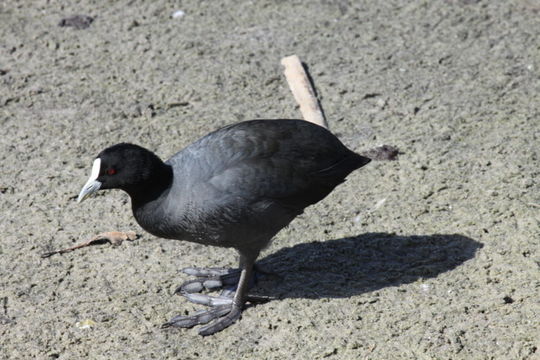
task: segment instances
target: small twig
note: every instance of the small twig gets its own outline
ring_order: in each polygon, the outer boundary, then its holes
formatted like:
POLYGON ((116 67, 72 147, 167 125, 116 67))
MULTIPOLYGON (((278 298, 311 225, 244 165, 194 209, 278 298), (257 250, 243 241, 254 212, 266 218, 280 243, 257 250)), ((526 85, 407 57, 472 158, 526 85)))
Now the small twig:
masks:
POLYGON ((43 258, 47 258, 53 255, 57 254, 61 254, 73 251, 80 248, 84 247, 108 242, 114 246, 119 246, 122 242, 127 240, 132 241, 136 239, 138 235, 132 231, 123 232, 113 231, 111 232, 106 232, 99 234, 91 239, 85 242, 68 248, 45 253, 40 256, 43 258))
MULTIPOLYGON (((284 67, 284 73, 289 86, 297 103, 299 104, 304 120, 311 122, 324 127, 328 129, 328 124, 325 118, 319 102, 316 96, 311 82, 305 69, 297 55, 292 55, 281 59, 281 63, 284 67)), ((360 154, 374 160, 378 161, 389 160, 397 160, 398 156, 401 152, 396 147, 388 145, 383 145, 366 151, 360 154)))
POLYGON ((304 120, 312 122, 323 127, 328 128, 328 125, 314 91, 308 76, 297 54, 283 58, 280 63, 285 67, 284 72, 285 75, 290 88, 297 103, 299 104, 304 120))

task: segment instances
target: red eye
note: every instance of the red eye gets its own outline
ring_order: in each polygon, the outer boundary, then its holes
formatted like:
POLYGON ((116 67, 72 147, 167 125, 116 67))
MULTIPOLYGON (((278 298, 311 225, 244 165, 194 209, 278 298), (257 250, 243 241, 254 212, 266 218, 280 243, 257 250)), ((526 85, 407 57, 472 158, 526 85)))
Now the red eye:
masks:
POLYGON ((108 168, 110 169, 107 169, 107 173, 108 175, 112 175, 116 174, 116 169, 112 168, 108 168))

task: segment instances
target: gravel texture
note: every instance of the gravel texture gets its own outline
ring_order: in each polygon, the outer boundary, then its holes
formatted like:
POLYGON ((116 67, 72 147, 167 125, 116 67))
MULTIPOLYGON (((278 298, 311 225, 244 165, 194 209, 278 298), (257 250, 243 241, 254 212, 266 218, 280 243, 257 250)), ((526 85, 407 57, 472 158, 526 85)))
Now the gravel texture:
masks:
POLYGON ((0 359, 17 359, 540 359, 540 112, 540 3, 534 0, 357 1, 53 1, 0 2, 0 219, 0 359), (395 145, 401 152, 397 161, 377 161, 352 174, 348 181, 282 231, 260 258, 260 264, 284 279, 264 278, 254 292, 278 297, 272 302, 247 308, 240 322, 213 337, 201 338, 195 330, 162 330, 159 325, 176 315, 198 309, 171 292, 188 277, 178 271, 185 266, 236 266, 235 251, 155 238, 141 230, 132 218, 128 195, 118 191, 105 192, 79 205, 74 200, 89 174, 93 159, 101 149, 118 142, 132 142, 145 146, 165 158, 210 131, 227 124, 255 118, 298 118, 300 114, 282 74, 280 58, 295 53, 308 65, 332 131, 359 153, 381 144, 395 145), (133 229, 142 237, 118 246, 93 246, 42 260, 42 253, 88 240, 100 232, 133 229))

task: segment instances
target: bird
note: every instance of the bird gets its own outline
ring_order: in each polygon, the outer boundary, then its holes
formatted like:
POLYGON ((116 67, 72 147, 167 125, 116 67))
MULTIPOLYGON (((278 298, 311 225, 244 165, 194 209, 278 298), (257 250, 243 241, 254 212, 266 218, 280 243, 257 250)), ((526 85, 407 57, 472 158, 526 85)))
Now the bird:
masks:
POLYGON ((239 270, 214 268, 185 268, 184 272, 197 278, 186 282, 178 289, 189 301, 209 306, 208 310, 202 310, 190 315, 174 317, 162 327, 190 328, 200 324, 199 334, 205 336, 214 334, 230 326, 240 318, 244 307, 250 296, 248 291, 253 281, 255 263, 261 251, 268 246, 274 236, 309 206, 323 199, 353 171, 369 163, 371 159, 351 151, 326 128, 303 120, 285 119, 257 119, 226 126, 208 134, 178 152, 166 161, 162 161, 156 154, 138 145, 122 143, 111 146, 100 152, 93 162, 90 177, 80 192, 77 201, 81 202, 99 190, 121 189, 129 195, 134 218, 144 230, 158 237, 234 249, 239 253, 239 270), (226 288, 219 297, 199 294, 202 289, 215 289, 226 288))

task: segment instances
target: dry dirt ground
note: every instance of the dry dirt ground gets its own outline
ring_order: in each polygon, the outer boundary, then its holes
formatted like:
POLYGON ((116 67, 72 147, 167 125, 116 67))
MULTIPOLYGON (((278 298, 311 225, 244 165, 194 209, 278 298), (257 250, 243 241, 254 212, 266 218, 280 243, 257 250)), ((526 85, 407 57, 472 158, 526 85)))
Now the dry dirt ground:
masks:
POLYGON ((537 0, 355 1, 7 1, 0 2, 0 217, 0 359, 14 359, 524 359, 540 359, 540 157, 540 4, 537 0), (351 175, 346 183, 283 230, 260 258, 260 265, 284 278, 262 280, 254 291, 277 297, 274 301, 246 309, 240 322, 213 337, 201 338, 195 330, 161 330, 160 324, 176 315, 199 308, 171 292, 188 277, 178 271, 185 266, 236 266, 234 251, 160 239, 144 233, 133 220, 127 195, 118 191, 106 192, 77 205, 74 199, 90 173, 92 159, 106 146, 120 142, 139 143, 165 158, 210 131, 230 123, 255 118, 294 118, 301 117, 282 75, 280 58, 295 53, 308 65, 333 132, 359 152, 382 143, 397 146, 402 152, 397 162, 374 162, 351 175), (105 244, 43 259, 42 252, 67 247, 110 230, 135 230, 142 237, 114 248, 105 244), (90 15, 95 21, 79 24, 61 20, 74 15, 90 15), (171 16, 177 10, 185 11, 183 16, 171 16))

